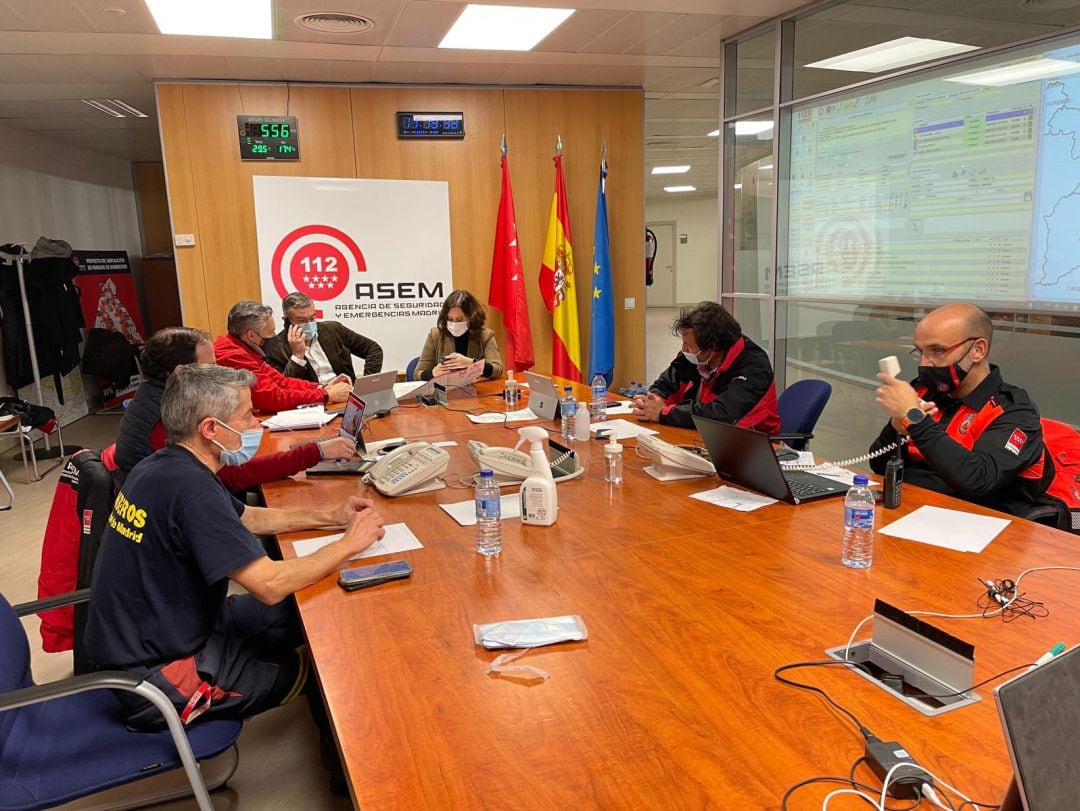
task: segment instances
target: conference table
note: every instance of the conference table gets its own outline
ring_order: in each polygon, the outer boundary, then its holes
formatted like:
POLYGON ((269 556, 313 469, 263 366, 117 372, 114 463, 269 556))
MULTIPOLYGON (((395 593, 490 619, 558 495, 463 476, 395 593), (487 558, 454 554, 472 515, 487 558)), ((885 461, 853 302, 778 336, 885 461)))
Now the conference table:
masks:
MULTIPOLYGON (((436 505, 473 499, 458 477, 475 474, 466 439, 513 447, 520 425, 473 425, 464 412, 505 411, 494 381, 439 408, 406 400, 387 417, 369 422, 366 437, 455 442, 446 478, 454 487, 390 500, 354 477, 296 478, 263 487, 267 505, 282 508, 333 504, 355 494, 373 499, 388 523, 406 522, 424 548, 399 554, 415 569, 411 578, 352 593, 343 592, 331 576, 297 594, 297 603, 356 805, 361 808, 778 808, 785 789, 812 776, 843 776, 863 751, 863 739, 851 722, 815 695, 779 684, 772 671, 785 663, 824 659, 824 649, 843 644, 879 598, 908 611, 978 614, 979 580, 1013 578, 1030 566, 1077 565, 1076 536, 1016 519, 981 553, 974 555, 877 534, 872 568, 854 571, 841 565, 842 498, 737 512, 688 497, 722 484, 714 477, 661 483, 646 475, 632 439, 624 441, 624 483, 605 483, 602 441, 574 443, 586 475, 558 485, 559 515, 554 527, 523 526, 518 518, 503 520, 503 553, 492 559, 475 553, 475 527, 460 526, 436 505), (548 671, 549 679, 527 681, 486 674, 498 654, 474 644, 474 623, 580 614, 589 639, 532 650, 519 661, 548 671)), ((990 686, 976 690, 983 700, 936 717, 926 717, 842 666, 794 670, 786 675, 824 688, 883 740, 897 740, 925 767, 978 802, 999 803, 1012 773, 990 686)), ((1059 641, 1080 642, 1080 571, 1030 573, 1022 589, 1050 609, 1045 619, 930 619, 931 623, 976 646, 975 681, 1033 661, 1059 641)), ((927 504, 995 516, 991 511, 908 485, 900 509, 878 511, 878 527, 927 504)), ((845 785, 817 783, 794 792, 789 809, 818 809, 826 794, 845 785)), ((701 444, 695 431, 653 425, 667 442, 701 444)), ((280 450, 297 441, 296 434, 270 434, 261 450, 280 450)), ((293 557, 292 541, 327 533, 281 535, 282 554, 293 557)), ((838 796, 830 809, 865 808, 859 797, 838 796)), ((881 786, 863 766, 856 777, 881 786)), ((540 422, 557 437, 558 425, 540 422)))

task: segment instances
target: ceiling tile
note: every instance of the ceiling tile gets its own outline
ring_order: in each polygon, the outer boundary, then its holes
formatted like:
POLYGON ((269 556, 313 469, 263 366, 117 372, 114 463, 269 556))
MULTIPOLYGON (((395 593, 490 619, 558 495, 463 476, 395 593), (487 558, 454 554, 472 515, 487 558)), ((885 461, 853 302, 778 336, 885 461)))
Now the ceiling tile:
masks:
POLYGON ((383 44, 402 8, 405 4, 405 0, 336 0, 332 2, 305 0, 275 0, 275 39, 279 40, 361 45, 379 45, 383 44), (373 29, 364 33, 345 35, 314 32, 300 27, 296 22, 296 18, 304 14, 329 11, 355 14, 371 20, 376 25, 373 29))
POLYGON ((93 80, 112 83, 139 82, 145 78, 134 64, 125 58, 112 55, 92 54, 77 54, 70 57, 73 63, 93 80))
POLYGON ((18 15, 22 17, 27 26, 27 30, 84 33, 94 33, 94 28, 74 0, 32 0, 28 2, 20 2, 17 6, 18 15))
POLYGON ((67 56, 61 55, 29 54, 0 54, 0 83, 21 84, 79 82, 91 81, 92 77, 82 71, 67 56))
POLYGON ((405 5, 385 40, 386 46, 405 47, 436 47, 462 11, 463 6, 452 2, 432 2, 428 0, 410 0, 405 5))
POLYGON ((578 50, 589 53, 622 53, 677 19, 681 15, 657 12, 637 12, 626 16, 611 28, 578 50))
POLYGON ((571 53, 580 51, 583 47, 631 15, 627 12, 614 10, 578 10, 560 26, 545 38, 534 50, 544 52, 552 52, 571 53))
MULTIPOLYGON (((698 38, 704 33, 717 29, 724 18, 718 15, 702 15, 688 14, 679 16, 666 25, 649 34, 645 38, 624 51, 626 53, 656 55, 668 54, 674 49, 682 45, 688 40, 698 38)), ((719 57, 719 47, 714 51, 698 55, 719 57)))
POLYGON ((147 34, 159 34, 158 28, 145 4, 144 0, 75 0, 75 4, 89 23, 94 31, 102 33, 147 34))
POLYGON ((685 57, 711 57, 719 59, 722 40, 726 35, 725 30, 729 20, 736 19, 720 17, 718 24, 696 36, 692 35, 681 43, 673 47, 666 55, 685 57))

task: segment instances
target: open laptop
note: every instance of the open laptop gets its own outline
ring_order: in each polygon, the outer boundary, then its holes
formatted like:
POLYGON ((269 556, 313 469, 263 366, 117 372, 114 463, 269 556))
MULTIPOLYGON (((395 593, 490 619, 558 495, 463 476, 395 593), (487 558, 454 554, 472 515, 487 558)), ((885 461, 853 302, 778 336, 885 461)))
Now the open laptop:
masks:
MULTIPOLYGON (((355 442, 357 456, 363 456, 367 451, 362 433, 367 405, 365 400, 352 393, 348 397, 342 416, 342 420, 339 431, 339 436, 350 439, 355 442)), ((362 459, 352 460, 324 460, 306 470, 307 476, 362 475, 370 465, 362 459)))
POLYGON ((1080 758, 1080 738, 1076 735, 1080 725, 1080 647, 1074 647, 1037 668, 1022 674, 995 689, 994 693, 1014 773, 1015 783, 1002 805, 1002 811, 1073 811, 1080 808, 1080 782, 1076 774, 1076 765, 1080 758))
POLYGON ((845 494, 849 487, 836 481, 803 471, 786 471, 782 469, 769 438, 766 434, 694 415, 693 420, 715 467, 718 476, 735 484, 790 504, 795 504, 845 494))
POLYGON ((541 419, 552 420, 557 417, 559 398, 554 382, 551 378, 525 371, 524 375, 529 388, 528 408, 541 419))
POLYGON ((374 414, 391 410, 399 404, 394 391, 394 385, 398 374, 396 369, 356 378, 352 394, 361 398, 366 402, 368 411, 374 414))

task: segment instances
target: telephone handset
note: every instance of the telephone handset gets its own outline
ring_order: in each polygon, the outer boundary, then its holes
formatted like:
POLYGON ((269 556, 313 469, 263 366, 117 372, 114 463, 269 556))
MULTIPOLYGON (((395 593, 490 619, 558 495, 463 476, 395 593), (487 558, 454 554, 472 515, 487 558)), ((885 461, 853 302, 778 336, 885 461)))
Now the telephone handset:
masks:
POLYGON ((645 472, 652 477, 661 481, 668 481, 700 477, 715 473, 715 467, 709 460, 690 450, 673 445, 651 435, 640 435, 637 439, 637 453, 652 459, 652 464, 644 468, 645 472))
MULTIPOLYGON (((498 483, 502 485, 519 483, 530 476, 532 472, 532 461, 529 455, 523 452, 503 446, 492 446, 477 440, 469 440, 467 446, 470 456, 480 469, 488 468, 492 470, 498 483)), ((578 477, 584 469, 579 465, 571 452, 567 451, 557 456, 549 463, 555 481, 578 477)))
POLYGON ((364 482, 372 484, 383 495, 392 497, 441 488, 445 486, 442 482, 432 480, 447 469, 450 461, 449 452, 425 442, 417 442, 407 444, 394 450, 375 464, 364 478, 364 482))

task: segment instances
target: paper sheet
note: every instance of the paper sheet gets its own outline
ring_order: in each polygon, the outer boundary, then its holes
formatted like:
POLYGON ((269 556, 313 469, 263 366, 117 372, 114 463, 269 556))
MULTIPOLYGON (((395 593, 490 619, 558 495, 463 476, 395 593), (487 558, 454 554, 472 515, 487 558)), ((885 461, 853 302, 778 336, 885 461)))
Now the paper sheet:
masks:
POLYGON ((716 488, 691 495, 690 497, 708 503, 744 512, 749 512, 771 504, 777 503, 776 499, 759 494, 727 486, 721 486, 716 488))
MULTIPOLYGON (((459 524, 463 526, 472 526, 476 525, 475 502, 472 500, 438 505, 459 524)), ((520 517, 520 495, 516 492, 511 494, 500 496, 500 516, 501 520, 520 517)))
POLYGON ((624 439, 633 438, 642 435, 652 435, 658 433, 656 430, 649 428, 643 424, 622 419, 594 422, 590 424, 590 431, 595 433, 599 430, 605 430, 609 431, 613 429, 616 431, 616 439, 624 439))
POLYGON ((393 390, 396 398, 399 400, 405 399, 414 394, 417 390, 425 385, 425 381, 408 381, 406 382, 395 382, 393 385, 393 390))
POLYGON ((488 412, 477 415, 471 414, 466 415, 471 422, 479 424, 501 424, 505 421, 506 423, 534 420, 540 419, 536 414, 526 407, 526 408, 508 412, 488 412))
POLYGON ((442 441, 431 443, 435 447, 453 447, 459 444, 455 441, 449 440, 447 441, 442 441))
POLYGON ((1000 518, 929 506, 924 506, 877 530, 883 534, 953 550, 980 554, 998 534, 1010 523, 1009 519, 1000 518))
MULTIPOLYGON (((355 560, 423 548, 424 547, 404 522, 384 525, 385 535, 366 550, 348 559, 355 560)), ((313 554, 324 547, 342 538, 344 533, 339 533, 292 542, 296 557, 305 557, 313 554)))

